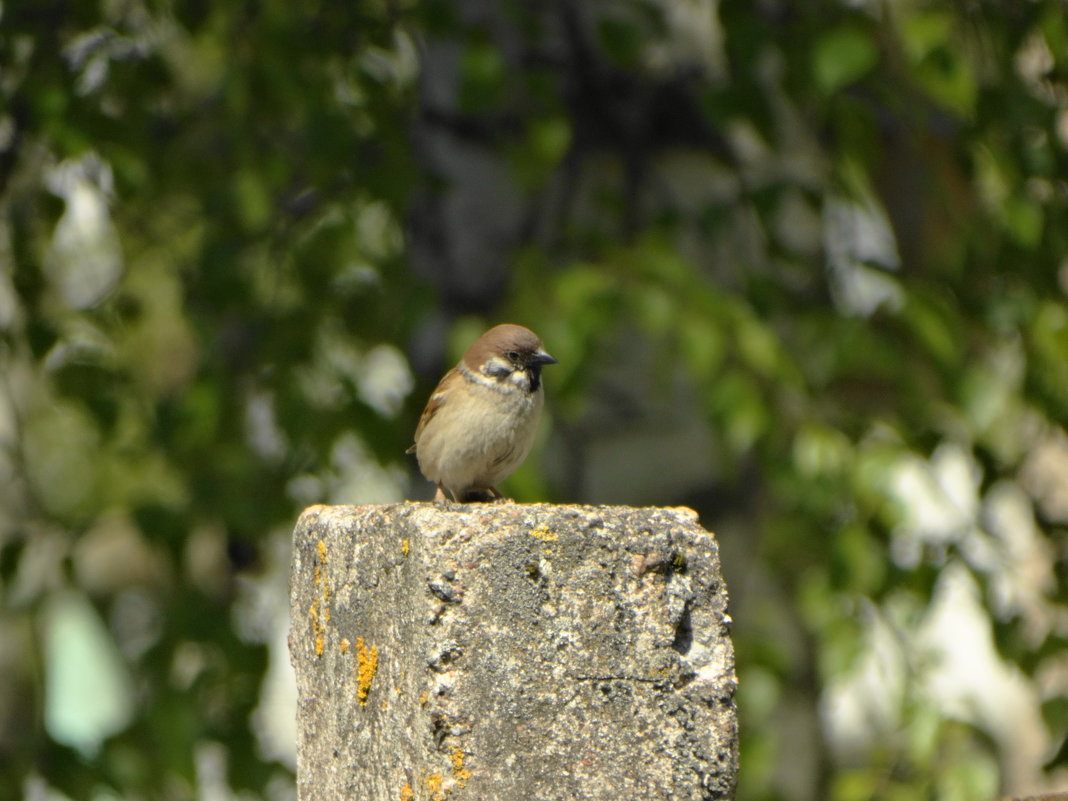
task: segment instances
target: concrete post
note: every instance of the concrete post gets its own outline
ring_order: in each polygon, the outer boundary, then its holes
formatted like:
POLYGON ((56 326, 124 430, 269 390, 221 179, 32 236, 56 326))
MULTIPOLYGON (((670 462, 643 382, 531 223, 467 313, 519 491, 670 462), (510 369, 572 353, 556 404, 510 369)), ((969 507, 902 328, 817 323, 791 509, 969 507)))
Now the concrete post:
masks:
POLYGON ((298 784, 300 801, 441 801, 687 800, 732 798, 737 762, 733 653, 716 540, 687 509, 498 504, 438 507, 428 503, 353 507, 311 507, 296 526, 291 589, 291 651, 298 682, 298 784))

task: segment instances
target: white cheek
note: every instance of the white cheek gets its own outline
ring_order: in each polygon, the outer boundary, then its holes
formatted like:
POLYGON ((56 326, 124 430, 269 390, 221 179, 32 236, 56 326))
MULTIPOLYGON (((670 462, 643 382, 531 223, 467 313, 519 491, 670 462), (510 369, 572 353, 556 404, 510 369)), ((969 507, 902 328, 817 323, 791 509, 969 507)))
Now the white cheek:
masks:
POLYGON ((516 368, 507 379, 511 383, 520 388, 525 389, 529 388, 529 378, 526 371, 521 368, 516 368))

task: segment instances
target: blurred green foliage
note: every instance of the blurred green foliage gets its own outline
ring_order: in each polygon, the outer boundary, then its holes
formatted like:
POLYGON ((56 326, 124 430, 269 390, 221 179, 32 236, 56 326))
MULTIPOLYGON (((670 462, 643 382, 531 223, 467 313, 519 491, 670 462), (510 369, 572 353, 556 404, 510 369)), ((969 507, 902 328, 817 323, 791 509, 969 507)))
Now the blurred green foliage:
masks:
POLYGON ((734 610, 742 733, 740 800, 980 799, 1050 785, 1065 778, 1068 588, 1068 24, 1062 3, 686 2, 495 4, 430 2, 283 3, 15 0, 0 8, 0 798, 41 797, 46 788, 77 798, 291 797, 292 746, 284 688, 286 540, 299 509, 313 502, 369 502, 429 494, 402 455, 431 382, 488 323, 511 319, 534 327, 560 362, 546 375, 552 426, 508 488, 520 500, 691 504, 721 537, 734 610), (952 671, 962 651, 983 678, 976 688, 952 671))

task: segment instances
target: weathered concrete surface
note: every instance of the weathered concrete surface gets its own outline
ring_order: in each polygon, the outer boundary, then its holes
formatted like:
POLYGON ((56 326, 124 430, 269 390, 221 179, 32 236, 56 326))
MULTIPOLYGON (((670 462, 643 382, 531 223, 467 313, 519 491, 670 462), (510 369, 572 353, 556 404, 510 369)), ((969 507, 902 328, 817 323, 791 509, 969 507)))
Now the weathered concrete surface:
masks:
POLYGON ((440 508, 428 503, 353 507, 311 507, 296 526, 291 591, 291 651, 298 682, 298 784, 300 801, 415 801, 449 799, 480 801, 731 799, 737 764, 734 664, 716 541, 687 509, 500 504, 440 508))

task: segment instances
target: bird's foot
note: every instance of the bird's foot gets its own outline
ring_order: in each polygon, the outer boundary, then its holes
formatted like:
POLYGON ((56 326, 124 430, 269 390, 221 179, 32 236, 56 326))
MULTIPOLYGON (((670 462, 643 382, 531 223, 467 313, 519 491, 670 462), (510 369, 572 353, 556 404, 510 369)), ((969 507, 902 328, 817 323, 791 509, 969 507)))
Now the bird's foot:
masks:
POLYGON ((503 496, 495 487, 479 487, 477 488, 470 488, 458 494, 457 499, 458 503, 513 503, 513 501, 503 496))

